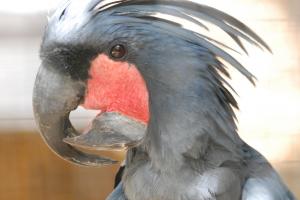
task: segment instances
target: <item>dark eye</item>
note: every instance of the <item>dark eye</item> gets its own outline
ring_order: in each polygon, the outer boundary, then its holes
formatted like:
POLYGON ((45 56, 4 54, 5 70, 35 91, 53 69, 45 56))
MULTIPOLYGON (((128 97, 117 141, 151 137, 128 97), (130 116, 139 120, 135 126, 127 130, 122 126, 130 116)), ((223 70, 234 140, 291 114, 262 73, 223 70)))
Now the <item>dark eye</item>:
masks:
POLYGON ((118 45, 114 45, 111 49, 110 52, 110 56, 115 59, 120 59, 124 57, 126 53, 126 49, 124 45, 120 44, 116 44, 118 45))

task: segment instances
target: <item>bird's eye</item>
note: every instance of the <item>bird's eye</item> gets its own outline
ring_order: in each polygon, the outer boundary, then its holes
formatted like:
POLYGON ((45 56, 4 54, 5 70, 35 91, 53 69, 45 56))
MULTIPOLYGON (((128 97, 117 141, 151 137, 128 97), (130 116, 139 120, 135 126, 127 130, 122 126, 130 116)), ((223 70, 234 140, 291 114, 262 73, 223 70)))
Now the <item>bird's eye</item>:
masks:
POLYGON ((123 58, 126 54, 126 50, 125 46, 121 44, 116 44, 118 45, 114 45, 111 49, 110 52, 110 56, 115 59, 119 59, 123 58))

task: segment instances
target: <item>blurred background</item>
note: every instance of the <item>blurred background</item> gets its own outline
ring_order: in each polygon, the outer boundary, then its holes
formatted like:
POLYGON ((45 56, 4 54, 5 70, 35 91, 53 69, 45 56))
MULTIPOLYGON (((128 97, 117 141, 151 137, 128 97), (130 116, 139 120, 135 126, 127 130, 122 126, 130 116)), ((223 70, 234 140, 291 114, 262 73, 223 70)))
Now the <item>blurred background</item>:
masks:
MULTIPOLYGON (((56 157, 43 142, 37 132, 33 119, 31 102, 32 90, 36 72, 39 66, 38 50, 48 14, 57 4, 59 0, 11 0, 7 1, 1 0, 0 13, 0 89, 1 93, 0 104, 0 200, 34 200, 38 199, 75 200, 104 200, 107 194, 112 190, 113 180, 118 166, 98 168, 84 168, 72 165, 56 157)), ((212 6, 231 14, 244 22, 257 32, 271 47, 274 55, 249 47, 249 56, 238 56, 244 65, 257 76, 258 82, 255 88, 233 71, 232 83, 239 94, 240 110, 237 114, 239 118, 239 132, 243 139, 267 157, 278 171, 292 191, 300 199, 300 71, 300 14, 298 10, 300 6, 300 0, 225 0, 219 1, 199 0, 199 2, 212 6)), ((79 110, 72 114, 72 121, 78 128, 82 128, 96 113, 79 110)), ((123 155, 116 155, 121 159, 123 155)))

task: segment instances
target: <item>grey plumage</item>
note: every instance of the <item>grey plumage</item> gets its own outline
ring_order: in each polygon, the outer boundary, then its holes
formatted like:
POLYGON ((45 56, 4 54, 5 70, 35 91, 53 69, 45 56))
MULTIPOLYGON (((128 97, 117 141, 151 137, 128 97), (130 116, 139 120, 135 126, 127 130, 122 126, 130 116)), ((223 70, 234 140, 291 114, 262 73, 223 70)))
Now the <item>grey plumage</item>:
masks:
POLYGON ((123 186, 121 182, 114 190, 107 198, 107 200, 127 200, 124 193, 123 188, 123 186))
MULTIPOLYGON (((230 53, 232 49, 223 43, 195 30, 186 29, 182 22, 161 16, 161 13, 189 21, 205 31, 209 31, 208 23, 218 27, 231 37, 243 51, 248 53, 242 42, 245 41, 257 47, 271 51, 267 44, 248 27, 236 19, 222 12, 210 7, 199 4, 194 1, 172 0, 100 0, 82 1, 68 1, 65 6, 57 10, 50 20, 41 50, 42 58, 65 64, 71 60, 66 55, 71 57, 80 48, 84 49, 90 57, 106 52, 110 44, 116 41, 128 44, 128 56, 125 61, 135 64, 145 81, 149 94, 149 100, 151 117, 145 135, 139 145, 129 150, 126 159, 126 167, 121 183, 108 198, 108 200, 233 200, 237 199, 248 200, 256 199, 260 200, 293 200, 294 198, 266 159, 240 139, 237 132, 233 107, 238 108, 238 104, 231 93, 234 91, 229 84, 222 76, 230 77, 225 62, 236 69, 250 81, 255 84, 255 77, 236 60, 230 53), (63 61, 50 57, 59 50, 63 61)), ((73 79, 88 79, 87 73, 81 68, 73 68, 70 73, 73 79)))

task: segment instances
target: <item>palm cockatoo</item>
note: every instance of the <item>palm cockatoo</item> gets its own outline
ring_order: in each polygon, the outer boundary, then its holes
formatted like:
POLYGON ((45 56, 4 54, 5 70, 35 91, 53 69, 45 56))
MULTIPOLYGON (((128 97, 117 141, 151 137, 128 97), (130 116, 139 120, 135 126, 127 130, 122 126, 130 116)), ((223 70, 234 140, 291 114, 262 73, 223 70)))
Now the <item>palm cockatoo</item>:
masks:
POLYGON ((188 0, 70 0, 61 5, 50 18, 44 36, 40 52, 42 63, 37 76, 34 90, 33 103, 36 121, 44 139, 51 149, 64 159, 79 164, 89 166, 109 165, 117 162, 108 158, 85 153, 77 147, 95 150, 114 150, 127 149, 126 164, 121 181, 107 200, 255 200, 290 200, 295 199, 272 167, 263 156, 243 141, 237 133, 234 110, 239 106, 231 93, 233 90, 225 78, 230 76, 226 67, 233 67, 254 84, 254 76, 231 55, 232 49, 221 41, 207 36, 208 25, 217 27, 226 33, 245 52, 244 41, 262 49, 271 50, 262 39, 243 23, 227 14, 216 9, 188 0), (75 130, 69 120, 69 113, 80 105, 87 109, 101 110, 100 114, 94 119, 89 130, 82 134, 75 130), (193 29, 185 27, 186 22, 192 23, 197 28, 193 29))

